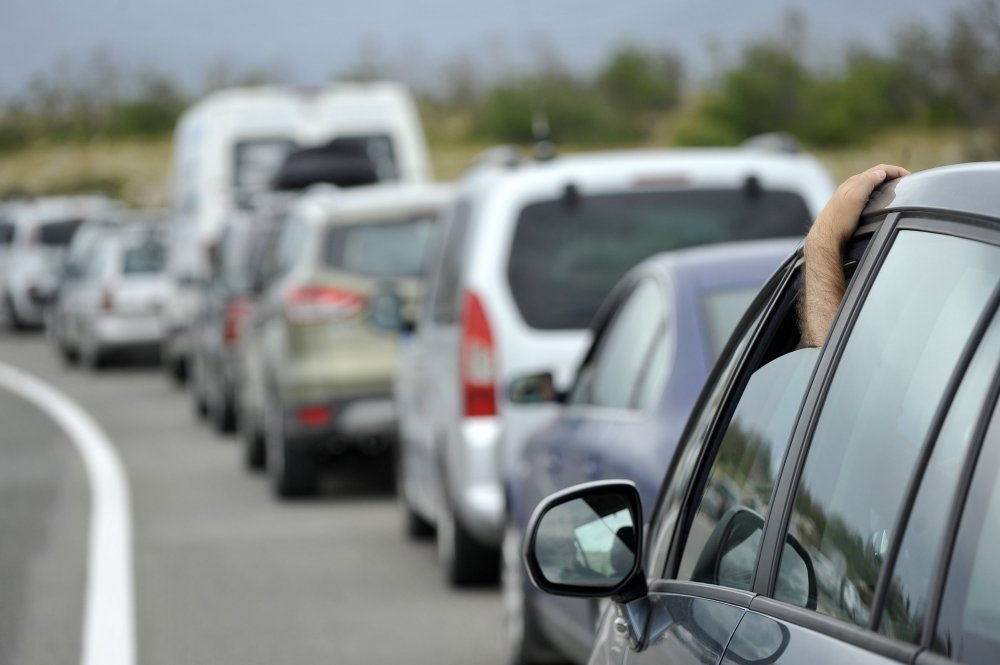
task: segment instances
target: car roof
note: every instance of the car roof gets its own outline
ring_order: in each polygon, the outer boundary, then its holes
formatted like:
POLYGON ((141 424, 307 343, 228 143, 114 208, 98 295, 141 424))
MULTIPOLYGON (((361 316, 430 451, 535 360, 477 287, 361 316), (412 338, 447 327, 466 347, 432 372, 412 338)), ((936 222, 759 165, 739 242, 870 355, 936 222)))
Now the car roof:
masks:
POLYGON ((444 184, 399 184, 393 183, 343 189, 325 185, 316 186, 306 191, 294 206, 295 210, 309 218, 325 225, 366 221, 380 221, 396 216, 413 214, 415 209, 424 208, 441 211, 452 199, 454 190, 452 186, 444 184))
POLYGON ((982 162, 941 167, 918 172, 889 182, 876 190, 864 212, 864 216, 873 216, 895 211, 955 212, 984 217, 1000 218, 1000 162, 982 162))

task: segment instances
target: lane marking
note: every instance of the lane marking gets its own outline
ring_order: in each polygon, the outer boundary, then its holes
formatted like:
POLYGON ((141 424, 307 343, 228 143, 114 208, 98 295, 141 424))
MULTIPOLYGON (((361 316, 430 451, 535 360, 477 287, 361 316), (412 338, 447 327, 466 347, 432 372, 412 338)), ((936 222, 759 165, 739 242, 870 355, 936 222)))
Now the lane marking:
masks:
POLYGON ((33 403, 49 415, 66 433, 82 457, 91 489, 91 509, 89 533, 86 594, 81 665, 135 665, 135 643, 134 596, 130 496, 124 467, 113 445, 97 423, 85 410, 57 389, 38 378, 12 366, 0 362, 0 387, 33 403))

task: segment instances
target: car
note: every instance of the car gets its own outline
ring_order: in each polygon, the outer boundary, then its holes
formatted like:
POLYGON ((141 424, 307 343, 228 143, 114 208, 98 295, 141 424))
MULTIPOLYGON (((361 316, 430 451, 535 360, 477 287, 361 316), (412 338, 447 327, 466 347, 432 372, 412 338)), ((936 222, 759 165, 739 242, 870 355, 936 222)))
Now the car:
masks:
POLYGON ((158 357, 163 336, 162 312, 169 294, 169 282, 166 272, 167 243, 163 224, 145 220, 104 226, 93 233, 91 240, 71 267, 60 288, 52 319, 58 322, 55 343, 69 361, 79 360, 87 367, 98 370, 116 355, 141 353, 158 357))
POLYGON ((396 184, 343 189, 320 185, 312 187, 292 205, 278 239, 276 271, 246 322, 247 344, 256 350, 245 357, 258 366, 251 371, 263 387, 262 413, 246 416, 264 423, 265 461, 276 496, 301 496, 315 493, 324 461, 343 452, 389 453, 395 448, 396 419, 391 397, 398 338, 369 321, 367 302, 388 289, 411 300, 417 297, 426 253, 439 217, 452 193, 446 185, 400 185, 396 184))
POLYGON ((444 229, 444 238, 407 358, 410 365, 399 372, 411 385, 398 384, 400 421, 399 500, 408 532, 418 535, 436 529, 438 550, 447 582, 457 585, 496 582, 499 570, 499 551, 507 508, 503 482, 527 435, 553 417, 555 409, 511 403, 503 388, 516 377, 546 369, 552 372, 556 388, 564 390, 588 343, 588 327, 603 298, 628 269, 656 252, 734 240, 801 236, 833 188, 827 172, 807 154, 751 148, 626 151, 561 156, 545 161, 526 161, 509 151, 489 153, 464 176, 444 229))
POLYGON ((532 580, 546 593, 611 600, 600 617, 590 663, 761 662, 967 663, 974 665, 996 662, 1000 619, 994 599, 1000 588, 1000 441, 997 414, 1000 385, 1000 203, 1000 162, 941 167, 895 179, 876 190, 843 254, 848 287, 831 330, 820 348, 804 347, 796 310, 802 289, 803 252, 793 254, 766 285, 737 328, 698 399, 648 521, 636 486, 625 478, 578 485, 546 498, 534 512, 525 543, 525 566, 532 580), (738 490, 739 500, 719 516, 709 488, 723 478, 738 490))
POLYGON ((165 344, 166 366, 175 379, 184 380, 191 341, 189 331, 191 320, 200 307, 199 297, 209 273, 209 258, 225 223, 235 211, 252 207, 255 195, 267 189, 273 172, 294 149, 327 144, 362 154, 372 162, 377 181, 421 183, 430 180, 431 169, 420 119, 410 93, 403 86, 388 82, 360 83, 339 83, 317 88, 273 86, 242 87, 219 90, 193 104, 179 117, 174 137, 170 179, 170 200, 174 229, 170 251, 170 270, 175 290, 166 313, 168 329, 165 344))
MULTIPOLYGON (((632 479, 639 489, 645 511, 651 509, 685 423, 716 358, 751 301, 768 278, 796 246, 797 240, 773 240, 714 245, 658 255, 643 262, 617 285, 593 321, 593 341, 568 391, 557 395, 552 389, 552 373, 545 372, 513 380, 508 390, 512 403, 558 403, 558 417, 528 438, 507 482, 508 512, 501 551, 501 585, 510 663, 530 663, 554 653, 585 663, 592 642, 596 607, 591 602, 539 594, 524 576, 520 553, 527 523, 535 506, 551 492, 587 481, 619 477, 632 479)), ((738 496, 736 488, 720 482, 714 486, 715 509, 720 516, 738 496)))
POLYGON ((10 328, 40 328, 44 324, 46 310, 58 284, 66 249, 78 227, 87 219, 109 215, 123 207, 119 202, 100 196, 51 196, 10 204, 6 209, 8 241, 2 279, 3 292, 0 296, 5 320, 10 328))

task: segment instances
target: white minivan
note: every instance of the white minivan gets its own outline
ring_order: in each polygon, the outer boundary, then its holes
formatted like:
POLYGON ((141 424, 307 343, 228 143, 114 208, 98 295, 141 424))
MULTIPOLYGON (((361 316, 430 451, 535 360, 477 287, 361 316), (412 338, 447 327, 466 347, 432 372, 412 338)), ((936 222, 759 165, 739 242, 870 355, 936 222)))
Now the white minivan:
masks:
POLYGON ((180 378, 184 376, 188 345, 188 328, 198 301, 197 283, 208 275, 209 258, 226 220, 239 208, 249 207, 255 195, 268 187, 269 180, 288 153, 297 148, 325 144, 365 153, 381 181, 422 182, 432 178, 426 144, 416 107, 407 89, 395 83, 377 82, 371 83, 345 83, 310 89, 269 86, 229 89, 216 92, 193 105, 179 119, 175 133, 169 188, 173 222, 169 269, 174 285, 174 295, 166 312, 167 326, 164 354, 168 367, 180 378))
POLYGON ((397 378, 396 393, 400 432, 399 493, 408 530, 415 535, 436 526, 439 552, 448 580, 456 584, 485 582, 498 575, 498 550, 506 512, 505 477, 527 435, 554 416, 544 405, 518 406, 506 397, 507 386, 514 378, 553 368, 557 389, 565 389, 589 341, 588 325, 607 292, 631 267, 654 253, 719 242, 804 235, 812 219, 834 190, 828 173, 809 155, 746 147, 742 148, 614 152, 560 157, 540 163, 505 160, 473 168, 459 184, 456 203, 443 228, 444 238, 419 321, 397 378))

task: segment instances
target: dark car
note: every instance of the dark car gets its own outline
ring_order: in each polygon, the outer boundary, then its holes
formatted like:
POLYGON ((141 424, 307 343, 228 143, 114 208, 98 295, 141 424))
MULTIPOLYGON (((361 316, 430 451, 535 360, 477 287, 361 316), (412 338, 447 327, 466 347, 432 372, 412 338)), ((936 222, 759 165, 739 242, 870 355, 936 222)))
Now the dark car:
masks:
POLYGON ((528 440, 507 481, 509 513, 502 549, 502 585, 509 651, 513 662, 530 662, 554 649, 578 662, 585 662, 595 633, 596 603, 539 594, 521 573, 520 548, 531 512, 540 501, 555 490, 592 480, 625 477, 637 482, 644 507, 651 509, 683 428, 711 367, 757 292, 798 243, 794 239, 724 244, 656 255, 631 271, 609 295, 592 326, 594 339, 567 395, 556 395, 545 389, 554 383, 550 372, 513 381, 510 398, 516 403, 559 400, 559 417, 528 440))
POLYGON ((713 371, 690 418, 647 527, 636 486, 628 481, 602 481, 569 489, 546 500, 534 514, 524 553, 530 576, 550 593, 612 600, 600 620, 590 662, 811 663, 994 663, 1000 648, 1000 418, 1000 189, 1000 163, 939 168, 890 182, 876 192, 844 253, 849 285, 832 330, 822 348, 802 348, 797 312, 803 259, 800 252, 789 258, 751 306, 713 371), (723 484, 736 498, 722 507, 712 488, 723 484))

